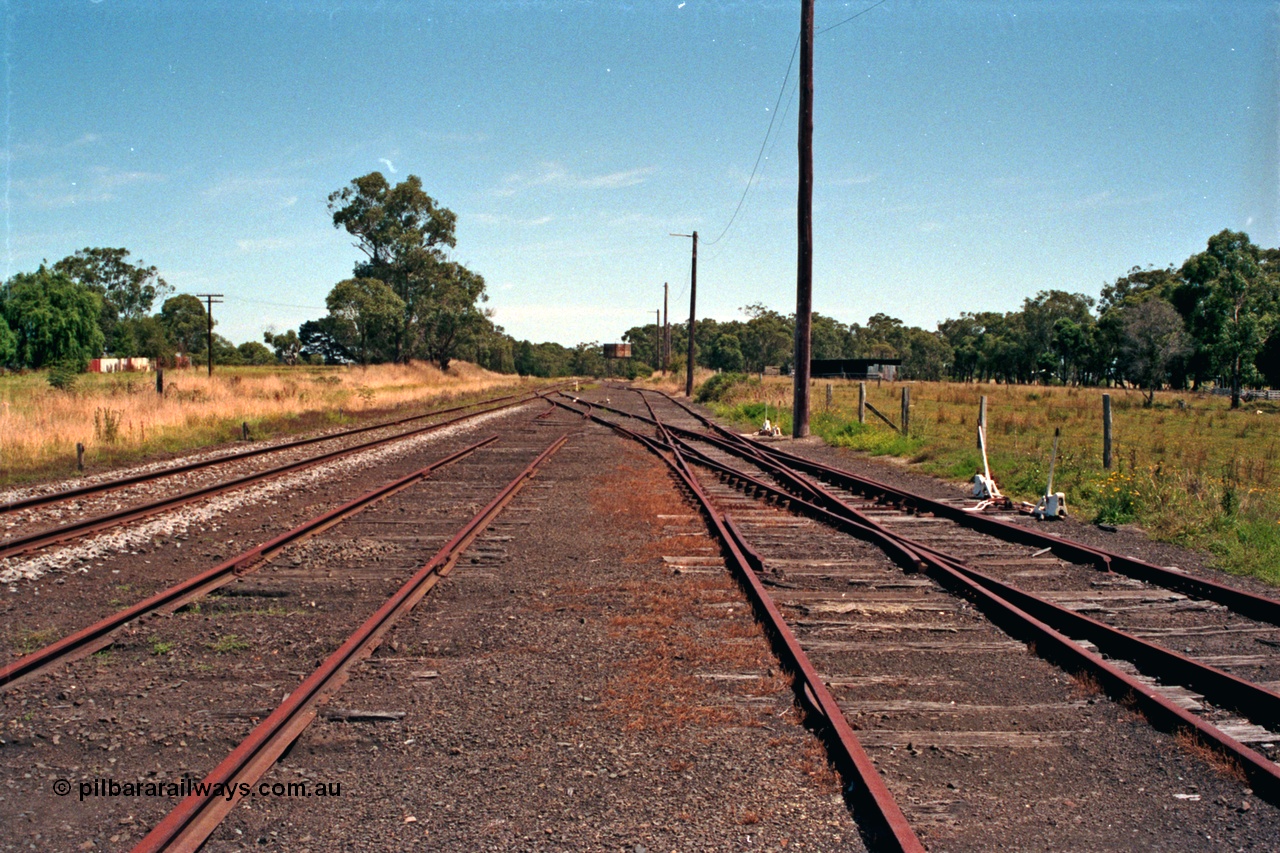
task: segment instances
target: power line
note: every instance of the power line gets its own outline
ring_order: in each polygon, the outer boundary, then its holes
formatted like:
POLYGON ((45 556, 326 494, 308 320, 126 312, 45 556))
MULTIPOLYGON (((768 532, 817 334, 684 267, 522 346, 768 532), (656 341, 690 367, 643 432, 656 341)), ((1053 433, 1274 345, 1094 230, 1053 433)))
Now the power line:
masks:
MULTIPOLYGON (((769 124, 747 184, 729 221, 719 236, 713 240, 704 242, 704 246, 716 245, 727 233, 735 221, 753 184, 777 116, 777 111, 785 92, 800 44, 800 39, 798 35, 779 94, 778 99, 772 112, 769 124)), ((815 35, 821 35, 859 18, 887 2, 889 0, 880 0, 876 3, 837 23, 819 30, 815 35)), ((790 105, 790 97, 788 103, 788 112, 790 105)))
POLYGON ((798 35, 775 106, 771 113, 771 118, 750 176, 735 210, 728 223, 718 237, 706 243, 707 246, 715 245, 723 238, 736 219, 750 189, 764 153, 764 151, 776 120, 778 107, 781 103, 800 44, 800 40, 798 35))
POLYGON ((889 0, 878 0, 880 1, 867 8, 837 23, 818 31, 815 35, 821 35, 834 29, 850 22, 868 13, 874 9, 888 1, 889 0))

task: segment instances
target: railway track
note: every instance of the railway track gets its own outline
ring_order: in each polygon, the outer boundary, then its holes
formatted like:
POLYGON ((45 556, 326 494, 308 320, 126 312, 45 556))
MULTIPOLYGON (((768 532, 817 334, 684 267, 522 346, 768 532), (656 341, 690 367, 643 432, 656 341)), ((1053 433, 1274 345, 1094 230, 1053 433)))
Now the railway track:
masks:
POLYGON ((6 522, 7 534, 0 542, 0 561, 97 533, 285 475, 421 436, 490 412, 527 402, 537 395, 508 395, 466 406, 453 407, 383 423, 226 455, 213 457, 15 500, 0 506, 0 513, 14 516, 6 522), (170 480, 182 490, 168 489, 159 496, 134 488, 138 502, 128 504, 129 494, 119 495, 122 490, 163 480, 170 480), (246 462, 266 454, 278 454, 295 457, 264 468, 243 472, 246 462), (337 447, 309 457, 296 452, 319 442, 334 442, 337 447), (36 510, 75 501, 73 509, 54 512, 36 510), (434 422, 399 432, 395 428, 428 418, 434 422), (199 471, 204 482, 190 489, 192 473, 199 471), (111 495, 109 509, 104 510, 103 496, 111 495), (374 439, 362 437, 372 431, 383 433, 374 439), (230 472, 230 476, 210 469, 214 468, 230 472))
MULTIPOLYGON (((486 542, 486 527, 549 456, 563 444, 575 419, 533 421, 542 408, 499 415, 500 438, 465 424, 434 444, 435 459, 357 499, 348 501, 181 583, 4 668, 9 690, 0 699, 18 717, 35 704, 49 729, 104 742, 107 749, 138 765, 112 762, 112 776, 186 792, 210 776, 201 805, 187 799, 166 822, 164 797, 142 798, 129 821, 158 828, 141 849, 195 849, 236 801, 225 794, 253 784, 336 693, 353 665, 371 654, 394 623, 448 573, 465 549, 480 553, 501 541, 486 542), (156 761, 185 770, 179 776, 156 775, 156 761), (219 758, 234 753, 233 772, 219 758), (276 713, 272 708, 285 692, 290 695, 276 713), (168 669, 182 676, 172 680, 161 674, 168 669)), ((84 820, 112 825, 111 800, 84 799, 84 820)))
POLYGON ((400 444, 340 478, 293 490, 287 503, 260 501, 198 533, 150 541, 79 572, 32 582, 4 605, 72 633, 91 620, 102 622, 68 658, 50 657, 0 689, 0 759, 14 774, 0 781, 0 814, 22 846, 67 847, 74 825, 99 828, 86 844, 144 849, 296 849, 343 840, 385 850, 425 841, 441 849, 597 849, 612 846, 689 849, 804 841, 815 849, 1244 848, 1280 825, 1268 784, 1267 705, 1269 662, 1228 658, 1245 639, 1267 652, 1270 624, 1215 600, 1177 591, 1138 594, 1135 580, 1098 568, 1127 558, 1029 541, 1017 518, 989 519, 1017 541, 998 540, 913 497, 712 429, 695 412, 667 399, 608 388, 587 400, 498 411, 400 444), (1140 674, 1156 666, 1049 624, 1002 584, 1020 585, 1192 660, 1263 692, 1241 700, 1204 681, 1190 688, 1140 674), (794 716, 799 706, 842 776, 837 795, 815 795, 794 716), (491 520, 501 492, 566 433, 574 438, 500 519, 491 520), (260 786, 314 785, 341 779, 345 801, 300 803, 259 795, 260 786), (795 706, 723 569, 734 571, 793 684, 795 706), (156 797, 84 796, 84 785, 108 779, 176 786, 156 797), (661 457, 708 523, 689 513, 645 452, 621 444, 585 413, 661 457), (58 809, 47 786, 73 779, 80 797, 58 809), (1254 752, 1254 765, 1204 735, 1211 729, 1254 752), (461 559, 460 569, 412 614, 406 610, 461 559), (101 617, 131 600, 148 605, 113 623, 101 617), (636 522, 648 516, 658 527, 637 538, 636 522), (71 607, 57 598, 84 578, 71 607))
MULTIPOLYGON (((713 519, 722 519, 729 539, 761 581, 827 684, 838 685, 843 714, 861 729, 858 740, 874 752, 918 754, 921 746, 986 754, 1036 748, 1089 752, 1090 693, 1105 689, 1189 746, 1226 758, 1266 799, 1278 800, 1276 671, 1274 601, 1028 531, 1007 518, 980 517, 909 494, 732 436, 670 400, 647 400, 644 411, 627 395, 614 392, 615 406, 593 406, 649 427, 647 434, 694 462, 713 519), (998 688, 979 677, 1008 668, 1029 644, 1041 656, 1074 674, 1079 695, 1055 698, 998 688), (876 657, 894 659, 910 673, 861 675, 877 668, 876 657), (761 507, 758 496, 808 515, 808 520, 774 507, 761 507), (1143 580, 1104 570, 1121 567, 1144 576, 1143 580), (876 557, 866 554, 866 541, 886 550, 876 557), (966 677, 956 680, 957 660, 965 660, 966 677)), ((904 808, 912 826, 925 825, 954 840, 964 836, 964 818, 944 802, 904 808)), ((982 790, 972 779, 948 782, 952 789, 982 790)))

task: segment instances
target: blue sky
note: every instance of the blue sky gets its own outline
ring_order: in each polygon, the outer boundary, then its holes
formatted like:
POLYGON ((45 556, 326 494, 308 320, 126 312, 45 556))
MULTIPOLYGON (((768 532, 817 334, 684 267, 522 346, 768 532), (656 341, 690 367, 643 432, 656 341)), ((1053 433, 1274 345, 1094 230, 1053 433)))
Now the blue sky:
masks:
MULTIPOLYGON (((393 182, 415 173, 435 199, 458 214, 456 258, 486 277, 496 321, 516 337, 565 343, 617 340, 624 329, 650 321, 670 281, 673 321, 688 318, 689 241, 667 235, 700 231, 698 315, 733 320, 748 303, 795 309, 796 73, 781 90, 798 34, 799 0, 614 2, 314 0, 176 2, 165 0, 11 0, 5 3, 4 273, 26 271, 87 246, 122 246, 159 270, 180 292, 225 294, 216 329, 237 343, 323 315, 325 295, 359 257, 346 234, 334 229, 324 199, 355 177, 379 169, 393 182), (764 154, 741 209, 729 225, 763 145, 764 154)), ((1179 264, 1222 228, 1246 230, 1260 246, 1280 245, 1280 65, 1277 2, 911 2, 855 3, 818 1, 815 58, 814 309, 849 323, 883 311, 926 329, 963 311, 1011 310, 1043 288, 1092 294, 1133 266, 1179 264)))

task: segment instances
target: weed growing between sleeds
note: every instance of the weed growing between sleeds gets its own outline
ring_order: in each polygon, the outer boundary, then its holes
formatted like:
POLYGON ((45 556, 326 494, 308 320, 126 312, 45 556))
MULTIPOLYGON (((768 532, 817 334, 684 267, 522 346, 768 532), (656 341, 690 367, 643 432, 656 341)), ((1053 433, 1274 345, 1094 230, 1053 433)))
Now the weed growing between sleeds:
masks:
MULTIPOLYGON (((968 481, 983 463, 975 442, 979 397, 988 397, 988 458, 1001 490, 1015 499, 1035 501, 1046 488, 1055 426, 1062 431, 1054 473, 1054 490, 1065 492, 1073 516, 1103 524, 1138 524, 1156 539, 1209 550, 1220 568, 1280 585, 1280 451, 1272 421, 1280 412, 1278 404, 1255 402, 1233 413, 1227 398, 1187 392, 1162 392, 1148 408, 1142 392, 1119 389, 910 382, 912 407, 910 435, 904 437, 868 413, 865 425, 857 422, 858 381, 821 379, 813 381, 811 431, 832 445, 910 460, 925 472, 954 481, 968 481), (1113 469, 1102 468, 1101 394, 1111 394, 1113 415, 1113 469), (832 388, 830 407, 826 405, 826 385, 832 388)), ((791 381, 788 377, 719 380, 709 401, 717 415, 748 429, 759 429, 765 414, 788 435, 791 427, 791 381)), ((904 383, 867 383, 867 397, 872 406, 896 419, 904 383)))

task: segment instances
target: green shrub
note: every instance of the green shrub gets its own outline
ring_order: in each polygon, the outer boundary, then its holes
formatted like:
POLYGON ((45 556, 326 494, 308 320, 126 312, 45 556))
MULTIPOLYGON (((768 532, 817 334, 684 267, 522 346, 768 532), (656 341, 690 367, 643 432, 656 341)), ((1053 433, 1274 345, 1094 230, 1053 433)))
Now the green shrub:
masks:
POLYGON ((723 402, 734 387, 739 384, 747 384, 753 381, 743 373, 722 372, 711 377, 698 388, 695 395, 695 401, 699 403, 723 402))

